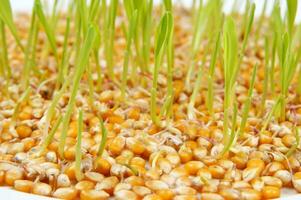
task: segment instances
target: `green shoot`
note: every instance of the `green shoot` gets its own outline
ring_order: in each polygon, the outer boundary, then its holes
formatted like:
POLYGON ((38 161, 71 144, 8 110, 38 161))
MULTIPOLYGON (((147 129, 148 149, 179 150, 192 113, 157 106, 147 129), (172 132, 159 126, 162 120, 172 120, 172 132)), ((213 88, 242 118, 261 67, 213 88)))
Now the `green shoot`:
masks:
POLYGON ((208 81, 208 89, 207 100, 207 104, 206 104, 210 114, 214 113, 213 112, 214 91, 213 90, 214 78, 215 68, 218 52, 219 54, 221 44, 220 39, 221 41, 221 33, 218 33, 215 45, 213 54, 212 54, 209 68, 208 81))
POLYGON ((55 113, 55 109, 60 99, 63 95, 65 91, 69 84, 70 80, 69 76, 67 79, 67 80, 58 92, 59 93, 55 93, 53 100, 52 100, 50 105, 46 112, 45 126, 44 127, 43 135, 46 136, 52 119, 55 113))
POLYGON ((161 64, 163 55, 166 48, 167 43, 171 35, 171 32, 173 24, 173 19, 172 14, 168 11, 167 11, 164 16, 163 16, 157 29, 156 39, 155 54, 155 64, 153 74, 153 81, 151 91, 151 111, 150 109, 151 116, 153 123, 158 124, 158 120, 156 112, 157 110, 156 102, 157 92, 157 85, 158 81, 159 67, 161 64))
POLYGON ((94 23, 97 19, 97 17, 100 11, 100 0, 93 0, 90 2, 89 13, 89 21, 91 22, 93 21, 94 23))
POLYGON ((278 37, 277 39, 277 34, 275 34, 273 39, 272 52, 271 64, 270 71, 270 83, 272 96, 273 96, 275 92, 275 88, 274 73, 275 63, 276 55, 277 45, 278 37))
POLYGON ((254 2, 251 7, 251 8, 248 20, 246 23, 246 26, 244 32, 243 44, 242 45, 241 52, 240 56, 239 63, 240 64, 244 53, 246 48, 247 43, 251 29, 253 24, 255 11, 256 7, 254 2))
POLYGON ((68 43, 70 28, 70 18, 68 15, 66 22, 66 27, 64 35, 63 49, 61 61, 59 70, 58 74, 57 83, 56 87, 59 88, 59 86, 63 84, 64 79, 62 78, 66 77, 67 73, 68 53, 67 54, 68 43))
POLYGON ((295 145, 294 143, 286 154, 286 157, 290 157, 296 150, 299 146, 300 142, 300 139, 299 128, 298 128, 295 126, 294 125, 293 132, 295 132, 295 136, 296 140, 295 145))
POLYGON ((6 40, 6 36, 4 23, 0 18, 0 44, 1 50, 0 48, 1 57, 2 61, 3 69, 2 69, 4 77, 6 77, 7 81, 8 83, 8 81, 11 76, 11 71, 8 58, 8 54, 7 50, 8 48, 6 40))
POLYGON ((237 137, 236 128, 236 124, 238 112, 237 103, 235 103, 234 106, 233 111, 232 124, 230 136, 226 142, 226 143, 221 153, 221 155, 223 155, 230 150, 233 145, 235 144, 237 137))
POLYGON ((191 62, 190 64, 187 72, 185 84, 186 88, 190 88, 190 81, 193 75, 193 71, 195 67, 196 58, 197 54, 199 51, 202 36, 204 33, 205 32, 208 19, 207 13, 210 13, 211 8, 207 8, 208 7, 213 5, 213 4, 209 2, 206 8, 205 8, 204 8, 202 3, 201 2, 197 11, 198 12, 196 17, 193 35, 192 44, 191 62))
POLYGON ((269 40, 267 36, 265 38, 265 54, 264 71, 264 84, 262 97, 261 102, 261 112, 263 113, 265 108, 265 104, 267 96, 268 89, 269 83, 269 76, 270 72, 269 61, 269 40))
POLYGON ((56 42, 54 30, 51 27, 49 23, 48 23, 42 7, 41 1, 39 0, 35 0, 35 10, 40 22, 42 25, 44 29, 49 42, 55 57, 58 63, 58 55, 57 53, 56 42))
POLYGON ((76 147, 75 162, 75 173, 77 181, 78 181, 82 180, 83 176, 82 172, 81 171, 81 162, 82 158, 81 145, 82 138, 83 120, 83 114, 81 109, 79 112, 78 122, 77 139, 76 147))
MULTIPOLYGON (((173 42, 174 26, 172 23, 171 32, 167 42, 167 95, 163 106, 162 107, 161 114, 165 114, 167 119, 168 118, 169 118, 171 114, 171 112, 173 101, 173 76, 174 56, 174 46, 173 42)), ((164 2, 166 10, 172 12, 172 4, 171 0, 165 0, 164 2)))
POLYGON ((144 31, 143 32, 143 39, 142 46, 144 65, 146 67, 143 67, 147 70, 149 69, 150 55, 151 47, 151 43, 152 25, 152 16, 153 0, 149 0, 147 4, 147 2, 145 2, 144 9, 144 13, 142 27, 144 31))
POLYGON ((242 119, 241 121, 239 130, 238 135, 241 136, 243 135, 246 125, 248 116, 249 114, 250 107, 251 105, 252 97, 254 86, 256 76, 257 68, 258 65, 256 64, 253 70, 252 75, 252 76, 248 92, 247 100, 245 102, 243 108, 242 119))
POLYGON ((24 53, 25 50, 22 44, 21 45, 21 40, 17 32, 17 29, 14 23, 12 11, 10 3, 10 0, 3 0, 1 1, 0 12, 0 18, 9 28, 12 34, 15 39, 17 44, 24 53))
POLYGON ((97 157, 100 158, 102 155, 104 151, 107 139, 107 134, 108 132, 104 125, 104 123, 101 118, 100 122, 101 134, 102 134, 101 141, 98 151, 97 157))
POLYGON ((63 119, 63 126, 62 133, 60 137, 59 149, 59 153, 62 159, 64 156, 64 150, 67 134, 68 125, 70 120, 73 109, 75 105, 75 99, 78 91, 81 78, 85 70, 85 66, 87 65, 89 57, 90 51, 92 50, 95 37, 96 33, 96 27, 92 25, 93 26, 90 26, 84 42, 82 47, 79 52, 79 56, 78 61, 75 68, 75 75, 73 81, 73 85, 71 91, 71 95, 68 103, 66 112, 63 119))
POLYGON ((131 17, 129 26, 129 30, 127 36, 127 41, 126 48, 124 54, 124 59, 122 77, 121 90, 121 94, 123 101, 125 97, 125 91, 127 83, 128 68, 130 56, 131 56, 131 50, 132 42, 134 35, 134 31, 136 30, 137 24, 137 16, 138 12, 139 11, 135 10, 131 17))
POLYGON ((225 136, 228 135, 228 128, 229 112, 230 106, 232 103, 235 90, 235 86, 236 78, 238 73, 239 67, 237 64, 238 50, 238 43, 236 29, 234 22, 232 18, 227 18, 225 22, 224 29, 223 41, 224 53, 224 80, 225 84, 224 95, 224 132, 225 136))
POLYGON ((113 64, 114 66, 113 59, 114 48, 115 26, 116 13, 117 13, 118 0, 113 0, 111 1, 110 2, 109 9, 107 14, 108 14, 106 22, 107 22, 105 28, 105 33, 104 37, 106 38, 105 41, 105 54, 109 76, 112 80, 114 79, 114 75, 113 64))
POLYGON ((55 123, 53 127, 41 145, 40 153, 44 153, 49 145, 53 139, 54 135, 59 127, 62 121, 62 117, 60 116, 55 123))
POLYGON ((33 67, 35 60, 35 54, 36 48, 35 50, 38 33, 38 23, 36 19, 36 9, 34 6, 32 13, 31 23, 29 32, 29 36, 26 47, 25 54, 25 59, 24 76, 23 83, 25 87, 28 87, 29 83, 29 81, 30 73, 33 68, 33 67))
POLYGON ((292 52, 291 47, 291 42, 288 34, 286 33, 285 33, 282 38, 281 44, 279 44, 279 51, 280 71, 280 77, 281 83, 280 106, 281 104, 280 117, 281 121, 284 121, 286 116, 286 109, 285 111, 286 103, 286 98, 288 94, 288 90, 291 82, 293 78, 297 67, 298 61, 298 59, 296 55, 292 52))
POLYGON ((272 118, 275 114, 277 110, 280 103, 281 98, 279 97, 278 97, 275 103, 270 111, 267 116, 268 117, 263 118, 265 119, 263 123, 262 127, 259 133, 260 134, 262 134, 266 129, 272 118))
POLYGON ((13 124, 13 127, 17 119, 17 117, 20 111, 20 107, 22 103, 26 102, 28 98, 31 91, 31 89, 29 86, 22 94, 18 101, 17 102, 17 103, 14 109, 11 119, 11 124, 13 124))
POLYGON ((287 21, 288 27, 288 31, 291 38, 293 34, 294 24, 297 12, 298 4, 298 0, 286 0, 287 6, 287 17, 288 23, 287 21))

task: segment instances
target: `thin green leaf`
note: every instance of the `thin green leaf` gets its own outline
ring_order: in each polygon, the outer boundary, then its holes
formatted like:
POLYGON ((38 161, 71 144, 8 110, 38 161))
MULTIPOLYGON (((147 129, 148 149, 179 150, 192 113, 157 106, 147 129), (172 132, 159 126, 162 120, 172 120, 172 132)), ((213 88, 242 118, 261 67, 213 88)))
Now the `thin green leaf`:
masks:
POLYGON ((54 135, 59 127, 62 121, 62 116, 60 116, 55 123, 53 127, 41 145, 40 153, 41 153, 45 152, 47 148, 52 141, 54 137, 54 135))
POLYGON ((79 56, 77 64, 75 68, 75 75, 73 81, 73 85, 71 91, 71 95, 68 103, 66 112, 63 119, 63 126, 62 133, 60 137, 59 149, 59 153, 62 158, 64 157, 64 150, 67 134, 68 125, 70 120, 73 109, 75 105, 75 99, 78 91, 81 78, 85 70, 85 67, 88 61, 89 55, 93 47, 94 40, 96 35, 96 27, 92 25, 91 25, 88 30, 85 40, 82 47, 79 52, 79 56))
POLYGON ((22 44, 19 36, 17 32, 17 29, 14 23, 11 6, 10 4, 10 0, 3 0, 1 1, 0 12, 0 17, 4 23, 8 26, 12 34, 15 39, 17 44, 24 53, 25 50, 22 44))
POLYGON ((54 31, 51 27, 49 23, 48 23, 42 7, 41 1, 39 0, 35 0, 35 10, 40 22, 42 25, 44 29, 49 42, 52 50, 54 54, 57 61, 58 61, 58 57, 56 44, 56 40, 54 31))
POLYGON ((139 11, 135 10, 131 17, 129 27, 129 31, 127 35, 127 40, 126 49, 124 55, 124 60, 122 77, 121 92, 122 99, 126 98, 125 97, 125 91, 127 83, 128 68, 129 60, 131 54, 131 50, 132 42, 134 35, 134 31, 136 30, 137 24, 137 20, 138 12, 139 11))
POLYGON ((251 104, 252 97, 255 81, 257 69, 257 63, 254 67, 252 74, 252 76, 248 92, 248 95, 247 99, 244 104, 242 118, 240 125, 239 132, 238 131, 239 136, 242 136, 244 132, 246 126, 247 120, 248 117, 251 104))
POLYGON ((292 36, 294 27, 294 24, 297 12, 298 4, 298 0, 286 0, 287 6, 287 15, 288 25, 288 29, 290 36, 292 36))
POLYGON ((162 59, 164 51, 166 48, 167 42, 171 35, 171 32, 173 24, 173 18, 171 13, 167 11, 164 16, 163 16, 157 29, 156 39, 155 54, 155 65, 153 75, 153 81, 151 91, 151 116, 152 120, 155 124, 159 124, 158 119, 156 113, 157 105, 156 107, 157 88, 159 69, 159 67, 161 64, 162 59))
POLYGON ((98 150, 97 157, 98 158, 100 158, 102 155, 105 148, 106 143, 107 139, 107 136, 108 132, 104 125, 103 121, 102 120, 101 118, 100 123, 100 127, 102 136, 101 138, 101 142, 98 150))
POLYGON ((76 154, 75 155, 75 173, 77 181, 79 181, 83 179, 83 173, 81 171, 81 164, 82 156, 81 147, 83 124, 83 114, 81 109, 79 112, 78 122, 77 133, 76 154))

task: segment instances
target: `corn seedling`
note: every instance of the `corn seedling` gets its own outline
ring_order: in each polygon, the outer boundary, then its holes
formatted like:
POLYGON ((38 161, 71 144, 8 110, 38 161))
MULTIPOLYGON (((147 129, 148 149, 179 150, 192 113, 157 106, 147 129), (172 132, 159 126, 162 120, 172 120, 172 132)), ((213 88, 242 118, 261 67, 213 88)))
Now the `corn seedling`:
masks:
POLYGON ((39 150, 39 154, 43 154, 46 150, 50 143, 52 142, 54 135, 58 129, 62 121, 62 117, 60 116, 55 123, 53 127, 43 142, 42 141, 40 152, 39 150))
POLYGON ((89 57, 90 52, 92 49, 96 33, 96 27, 92 25, 93 26, 90 26, 84 42, 79 54, 79 63, 77 63, 74 79, 73 85, 71 91, 71 96, 68 103, 66 112, 63 119, 63 127, 62 132, 60 137, 59 152, 60 155, 63 159, 64 155, 64 149, 66 140, 68 124, 69 123, 73 108, 74 108, 75 104, 76 96, 78 91, 81 78, 85 70, 85 65, 87 64, 89 57))
POLYGON ((230 150, 233 145, 234 145, 236 141, 238 136, 237 134, 236 127, 236 123, 238 112, 237 104, 236 103, 234 104, 232 120, 232 125, 230 135, 227 140, 221 153, 221 155, 223 155, 230 150))
POLYGON ((238 133, 239 136, 242 136, 244 132, 246 126, 247 120, 249 113, 249 112, 251 105, 252 98, 254 87, 256 75, 257 69, 257 65, 255 65, 255 66, 252 73, 251 81, 249 86, 248 95, 243 107, 242 117, 238 133))
POLYGON ((214 92, 214 87, 213 89, 214 82, 215 64, 216 66, 217 57, 220 49, 221 39, 221 33, 218 33, 217 36, 216 43, 215 45, 213 54, 212 54, 209 68, 208 79, 208 86, 207 103, 207 107, 209 111, 209 113, 213 113, 214 92))
POLYGON ((17 29, 14 23, 12 11, 10 3, 10 0, 4 0, 1 2, 0 13, 0 18, 4 24, 6 24, 9 28, 12 34, 15 39, 17 44, 24 53, 24 49, 25 50, 21 42, 21 40, 17 32, 17 29))
POLYGON ((104 125, 104 123, 101 118, 100 122, 100 126, 101 134, 102 138, 101 136, 101 142, 98 149, 97 157, 100 158, 102 155, 104 151, 107 139, 107 136, 108 132, 104 125))
POLYGON ((301 191, 301 175, 297 161, 300 153, 300 132, 298 123, 301 113, 301 47, 300 43, 301 25, 296 18, 298 14, 298 0, 287 0, 287 10, 276 0, 270 16, 267 12, 270 2, 262 1, 265 7, 257 20, 254 16, 257 2, 235 0, 231 13, 226 12, 227 1, 220 0, 193 0, 192 7, 187 9, 180 4, 174 5, 172 0, 157 1, 149 0, 68 0, 68 8, 64 9, 64 1, 55 0, 50 3, 43 0, 35 0, 31 13, 13 14, 9 0, 2 0, 0 5, 0 185, 8 186, 19 191, 63 199, 180 199, 184 198, 193 199, 279 199, 284 189, 301 191), (178 184, 168 184, 178 175, 185 182, 191 176, 197 176, 203 183, 201 190, 199 184, 187 184, 184 188, 178 184))
POLYGON ((58 63, 58 57, 56 44, 56 40, 55 36, 54 31, 51 26, 48 22, 44 13, 41 2, 40 0, 35 0, 35 10, 37 15, 39 19, 39 21, 42 25, 44 29, 51 47, 52 50, 57 61, 58 63))
POLYGON ((29 36, 26 47, 25 54, 25 58, 24 77, 23 83, 27 88, 30 83, 29 84, 29 80, 30 74, 34 67, 35 63, 35 58, 36 44, 38 33, 38 28, 39 28, 37 19, 36 18, 36 8, 34 7, 32 12, 32 16, 29 34, 29 36))
MULTIPOLYGON (((165 114, 166 118, 168 118, 171 116, 171 112, 173 101, 173 78, 174 58, 174 45, 173 41, 174 37, 173 38, 174 32, 174 26, 173 21, 172 19, 171 30, 170 35, 167 42, 167 93, 165 101, 162 107, 161 113, 159 114, 165 114)), ((164 3, 166 11, 172 12, 172 4, 171 0, 165 0, 164 3)))
POLYGON ((224 135, 228 135, 228 128, 229 114, 230 106, 233 102, 233 99, 235 87, 234 86, 236 81, 236 77, 239 69, 237 64, 238 52, 238 44, 236 30, 235 25, 233 19, 229 18, 227 18, 224 25, 223 39, 224 57, 224 78, 225 82, 224 95, 224 135))
POLYGON ((167 11, 162 18, 158 27, 157 32, 156 38, 155 55, 155 64, 153 74, 153 81, 151 91, 151 108, 150 112, 152 120, 155 124, 158 124, 158 120, 156 112, 157 112, 156 100, 157 94, 157 87, 158 81, 159 67, 161 64, 165 49, 168 41, 171 36, 173 21, 172 15, 171 13, 167 11))
POLYGON ((77 135, 76 152, 75 164, 76 176, 77 181, 80 181, 83 177, 83 175, 81 171, 81 163, 82 157, 81 146, 82 140, 83 122, 83 115, 82 110, 79 111, 78 122, 77 135))
POLYGON ((125 91, 127 83, 128 69, 129 61, 131 54, 131 50, 132 42, 134 35, 134 31, 136 30, 137 22, 137 16, 138 12, 136 9, 133 14, 132 13, 130 21, 129 30, 127 36, 127 45, 124 57, 123 70, 122 76, 121 91, 122 99, 126 98, 125 97, 125 91))
POLYGON ((106 20, 104 37, 106 38, 105 41, 105 42, 106 62, 108 70, 108 73, 111 79, 114 79, 114 72, 113 68, 114 63, 113 60, 115 32, 115 22, 117 10, 118 2, 117 0, 113 0, 111 1, 110 2, 109 8, 106 18, 107 16, 107 20, 106 20))

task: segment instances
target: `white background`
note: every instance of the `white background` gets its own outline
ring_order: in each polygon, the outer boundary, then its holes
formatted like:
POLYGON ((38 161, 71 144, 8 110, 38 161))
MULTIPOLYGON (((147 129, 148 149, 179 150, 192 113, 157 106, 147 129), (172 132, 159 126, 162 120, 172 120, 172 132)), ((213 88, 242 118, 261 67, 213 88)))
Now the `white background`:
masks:
MULTIPOLYGON (((51 199, 49 198, 43 197, 14 191, 3 187, 0 187, 0 199, 7 200, 36 200, 51 199)), ((31 10, 33 5, 34 0, 11 0, 13 12, 22 12, 24 11, 27 12, 31 10)), ((255 15, 257 16, 261 13, 262 7, 263 9, 264 0, 253 0, 256 4, 256 11, 255 15)), ((230 10, 234 2, 234 0, 226 0, 225 6, 224 10, 227 12, 230 10)), ((301 1, 299 0, 297 19, 296 21, 299 22, 301 21, 301 1)), ((271 13, 273 2, 274 4, 274 0, 268 0, 267 14, 271 13)), ((280 0, 282 13, 284 13, 286 9, 286 0, 280 0)), ((282 200, 296 200, 301 199, 301 196, 297 195, 300 197, 286 197, 280 199, 282 200)), ((191 4, 192 0, 181 0, 182 3, 188 6, 191 4)), ((242 2, 241 5, 241 10, 243 10, 243 5, 244 7, 245 0, 239 0, 242 2)), ((67 0, 61 0, 59 1, 65 4, 69 1, 67 0)), ((160 0, 155 0, 155 2, 160 2, 160 0)), ((50 0, 49 2, 53 2, 54 1, 50 0)))

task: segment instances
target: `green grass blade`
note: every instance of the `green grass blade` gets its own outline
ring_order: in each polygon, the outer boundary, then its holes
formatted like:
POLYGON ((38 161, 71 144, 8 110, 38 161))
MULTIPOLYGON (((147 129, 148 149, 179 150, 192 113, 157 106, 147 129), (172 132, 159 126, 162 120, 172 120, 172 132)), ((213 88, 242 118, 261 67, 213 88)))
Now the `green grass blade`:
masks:
POLYGON ((49 42, 52 50, 57 61, 58 63, 58 57, 56 44, 56 40, 54 31, 51 27, 47 20, 43 10, 42 5, 40 0, 35 0, 35 7, 36 13, 39 19, 39 20, 42 25, 44 29, 49 42))
POLYGON ((248 96, 247 99, 244 104, 243 109, 242 119, 240 125, 239 132, 239 136, 242 136, 244 132, 246 126, 247 120, 248 117, 251 104, 252 96, 255 82, 257 70, 257 65, 258 67, 257 63, 254 67, 252 74, 252 76, 248 92, 248 96))
POLYGON ((98 151, 97 157, 100 158, 102 155, 104 151, 107 139, 107 136, 108 132, 104 125, 104 123, 101 118, 100 123, 100 127, 102 136, 100 145, 98 151))
POLYGON ((59 72, 57 80, 57 88, 61 85, 63 84, 64 78, 67 73, 68 59, 68 53, 67 53, 69 37, 70 27, 70 16, 68 16, 66 20, 66 26, 64 36, 63 49, 61 61, 60 65, 59 72))
POLYGON ((77 181, 79 181, 83 179, 83 175, 81 171, 81 164, 82 156, 81 147, 82 139, 83 121, 83 114, 81 109, 79 112, 78 122, 77 133, 76 154, 75 155, 75 173, 77 181))
POLYGON ((287 6, 287 14, 288 26, 288 30, 290 37, 292 37, 294 26, 294 24, 297 12, 298 4, 298 0, 286 0, 287 6))
POLYGON ((85 70, 85 65, 86 67, 89 57, 89 55, 93 47, 93 45, 96 33, 96 27, 92 25, 92 26, 89 27, 85 40, 81 49, 80 50, 79 56, 77 64, 75 68, 75 75, 73 81, 73 85, 71 91, 71 95, 68 103, 66 112, 63 119, 63 127, 62 132, 60 137, 60 141, 58 150, 61 157, 62 159, 64 156, 64 150, 67 134, 68 125, 70 120, 73 109, 75 105, 75 99, 78 91, 81 78, 85 70))
POLYGON ((223 155, 228 152, 235 143, 237 138, 236 129, 236 124, 238 112, 238 107, 237 103, 234 104, 233 113, 232 124, 230 136, 228 139, 228 140, 225 145, 221 153, 221 155, 223 155))
POLYGON ((125 97, 125 91, 127 83, 128 70, 129 60, 130 59, 132 42, 134 35, 134 31, 136 30, 137 24, 137 20, 138 12, 136 9, 133 14, 132 13, 129 26, 129 30, 127 36, 127 40, 126 49, 124 55, 124 60, 122 76, 121 93, 122 99, 126 98, 125 97))
POLYGON ((153 73, 153 81, 151 91, 151 110, 150 110, 153 123, 158 124, 158 120, 156 112, 157 108, 156 104, 157 92, 157 85, 158 81, 159 67, 161 64, 163 56, 164 50, 166 49, 167 41, 171 34, 171 32, 173 21, 172 15, 171 13, 167 11, 162 18, 158 27, 157 28, 156 40, 155 53, 155 65, 153 73))
POLYGON ((62 116, 60 116, 55 123, 53 127, 41 145, 41 149, 40 151, 41 153, 45 152, 50 143, 52 142, 54 135, 59 127, 62 121, 62 116))
POLYGON ((105 44, 106 60, 107 64, 108 72, 111 79, 113 80, 115 76, 114 73, 113 64, 114 66, 113 57, 114 52, 115 28, 115 22, 117 10, 118 2, 118 0, 113 0, 109 2, 111 3, 110 4, 108 12, 107 21, 105 29, 105 39, 106 37, 105 44))
POLYGON ((0 18, 0 50, 2 62, 3 67, 3 71, 4 77, 6 77, 7 82, 8 82, 11 76, 11 69, 9 64, 8 53, 7 51, 8 47, 6 39, 6 35, 4 23, 0 18))
POLYGON ((12 11, 10 3, 10 0, 3 0, 1 1, 0 12, 0 17, 4 23, 8 26, 12 34, 15 39, 17 44, 24 53, 25 50, 22 44, 21 45, 21 40, 17 32, 17 29, 14 23, 12 11))
POLYGON ((206 100, 208 110, 211 115, 213 111, 213 97, 214 93, 213 88, 214 79, 215 67, 218 54, 220 50, 221 44, 221 34, 220 31, 217 35, 217 36, 213 53, 211 57, 210 66, 209 65, 208 82, 208 87, 207 102, 206 100))
POLYGON ((268 114, 264 121, 261 129, 259 133, 261 134, 265 131, 269 124, 272 118, 275 114, 277 110, 281 100, 281 97, 278 97, 270 112, 268 114))

